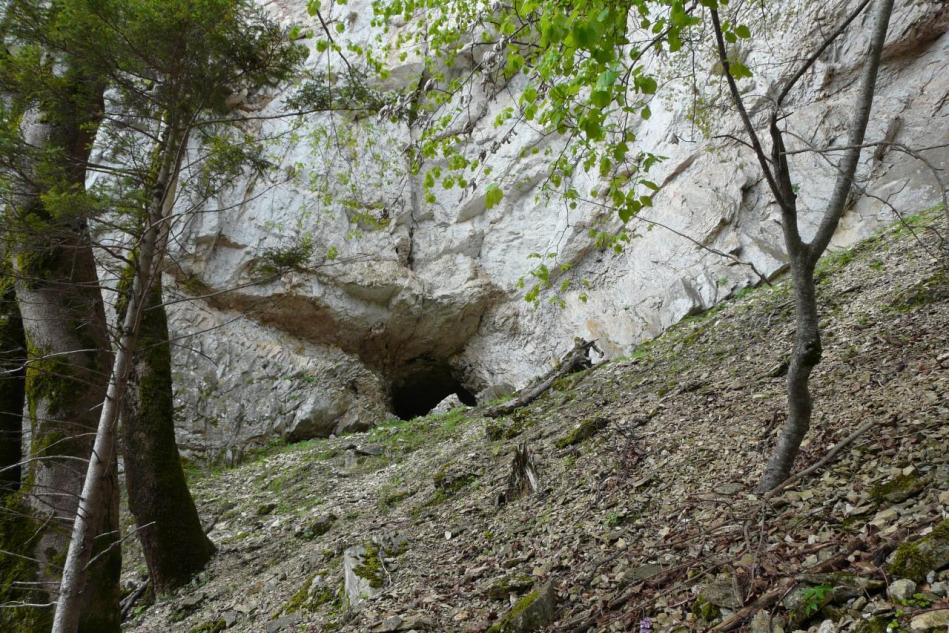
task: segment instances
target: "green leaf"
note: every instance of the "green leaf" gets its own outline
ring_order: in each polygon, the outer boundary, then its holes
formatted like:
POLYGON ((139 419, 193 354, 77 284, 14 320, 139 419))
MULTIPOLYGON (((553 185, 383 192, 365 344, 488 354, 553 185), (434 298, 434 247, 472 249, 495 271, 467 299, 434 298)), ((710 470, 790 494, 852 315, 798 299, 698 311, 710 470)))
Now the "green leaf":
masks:
POLYGON ((485 194, 485 208, 490 209, 496 206, 503 199, 503 192, 496 184, 492 183, 487 188, 485 194))
POLYGON ((740 25, 735 28, 735 33, 739 38, 747 39, 751 37, 751 33, 749 27, 745 25, 740 25))
POLYGON ((612 93, 609 91, 598 91, 592 91, 590 99, 593 104, 599 108, 603 108, 609 105, 612 100, 612 93))
POLYGON ((730 61, 729 66, 730 73, 735 79, 748 78, 754 76, 749 68, 741 62, 737 61, 730 61))
POLYGON ((619 76, 619 72, 613 69, 609 69, 602 72, 598 77, 595 90, 600 91, 609 91, 619 76))
POLYGON ((657 82, 652 76, 641 76, 636 79, 635 83, 644 94, 652 95, 656 93, 657 89, 657 82))

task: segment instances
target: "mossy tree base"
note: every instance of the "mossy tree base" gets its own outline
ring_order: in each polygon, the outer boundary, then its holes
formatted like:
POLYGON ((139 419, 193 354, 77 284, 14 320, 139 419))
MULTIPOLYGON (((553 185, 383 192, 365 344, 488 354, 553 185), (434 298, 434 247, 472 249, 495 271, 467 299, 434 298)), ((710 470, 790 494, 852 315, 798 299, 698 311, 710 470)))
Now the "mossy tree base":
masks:
POLYGON ((170 347, 166 316, 162 302, 161 287, 156 285, 143 314, 138 349, 130 377, 124 412, 123 434, 125 453, 124 458, 130 510, 134 514, 153 589, 160 595, 186 583, 207 564, 214 552, 214 547, 204 532, 186 481, 175 439, 170 347))

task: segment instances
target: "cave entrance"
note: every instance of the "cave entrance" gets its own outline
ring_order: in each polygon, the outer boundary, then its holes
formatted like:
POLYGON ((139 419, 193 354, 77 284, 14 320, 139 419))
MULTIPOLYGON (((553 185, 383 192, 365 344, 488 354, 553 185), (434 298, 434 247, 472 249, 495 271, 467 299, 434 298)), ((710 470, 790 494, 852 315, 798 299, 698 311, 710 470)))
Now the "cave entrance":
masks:
POLYGON ((476 405, 476 398, 455 377, 450 366, 446 362, 426 361, 414 361, 410 366, 402 369, 391 383, 391 400, 393 411, 399 418, 406 420, 425 415, 445 398, 452 394, 457 395, 461 402, 470 406, 476 405))

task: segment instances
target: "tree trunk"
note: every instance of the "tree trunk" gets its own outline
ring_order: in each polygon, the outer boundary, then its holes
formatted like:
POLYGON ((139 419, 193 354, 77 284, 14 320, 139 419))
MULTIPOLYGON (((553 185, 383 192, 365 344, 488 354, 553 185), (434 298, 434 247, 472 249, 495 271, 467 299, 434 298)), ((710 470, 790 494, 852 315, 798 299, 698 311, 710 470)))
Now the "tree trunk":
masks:
POLYGON ((782 430, 758 487, 759 492, 770 490, 785 480, 789 476, 803 439, 809 429, 812 411, 812 400, 809 390, 809 378, 814 367, 820 362, 822 353, 813 264, 807 263, 806 252, 797 257, 791 268, 794 286, 796 329, 794 345, 787 376, 788 418, 782 430))
POLYGON ((158 153, 160 165, 146 210, 144 227, 132 260, 134 273, 119 333, 105 396, 101 404, 94 444, 85 474, 79 506, 73 522, 51 633, 85 633, 80 621, 85 615, 83 607, 86 564, 94 557, 93 535, 103 512, 103 496, 107 491, 104 484, 115 477, 114 458, 116 425, 125 396, 145 305, 156 282, 164 256, 172 215, 174 183, 179 169, 187 136, 168 123, 158 153))
POLYGON ((214 552, 214 547, 204 532, 184 475, 174 433, 170 343, 160 281, 156 280, 142 317, 137 348, 129 377, 129 385, 123 409, 124 462, 129 505, 135 518, 153 589, 159 594, 169 591, 188 582, 194 574, 204 568, 214 552))
MULTIPOLYGON (((82 484, 82 464, 90 456, 97 419, 97 408, 104 398, 110 355, 106 321, 91 244, 85 220, 80 214, 49 213, 42 204, 41 192, 29 181, 18 194, 18 202, 12 210, 12 264, 27 350, 25 391, 30 430, 29 469, 23 479, 22 492, 26 504, 43 527, 33 544, 33 554, 38 564, 37 578, 55 601, 62 562, 68 548, 70 527, 77 512, 82 484)), ((81 631, 96 632, 119 632, 119 579, 122 551, 112 545, 118 538, 118 488, 113 477, 101 481, 100 505, 92 531, 97 559, 90 569, 88 585, 82 595, 81 631)), ((82 165, 91 139, 87 120, 77 116, 76 129, 48 124, 43 114, 32 111, 23 116, 23 137, 31 147, 63 149, 69 158, 62 160, 60 186, 81 188, 84 171, 75 165, 82 165)), ((104 454, 105 459, 114 460, 114 455, 104 454)))

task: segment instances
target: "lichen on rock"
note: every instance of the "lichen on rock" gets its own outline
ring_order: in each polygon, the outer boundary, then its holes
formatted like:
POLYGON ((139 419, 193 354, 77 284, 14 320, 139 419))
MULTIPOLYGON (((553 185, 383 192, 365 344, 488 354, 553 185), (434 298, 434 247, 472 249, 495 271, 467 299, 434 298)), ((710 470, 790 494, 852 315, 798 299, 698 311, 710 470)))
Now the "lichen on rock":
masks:
POLYGON ((949 565, 949 518, 936 525, 931 533, 917 540, 905 542, 896 549, 887 567, 887 571, 893 576, 910 579, 918 583, 925 581, 928 572, 941 569, 949 565))

